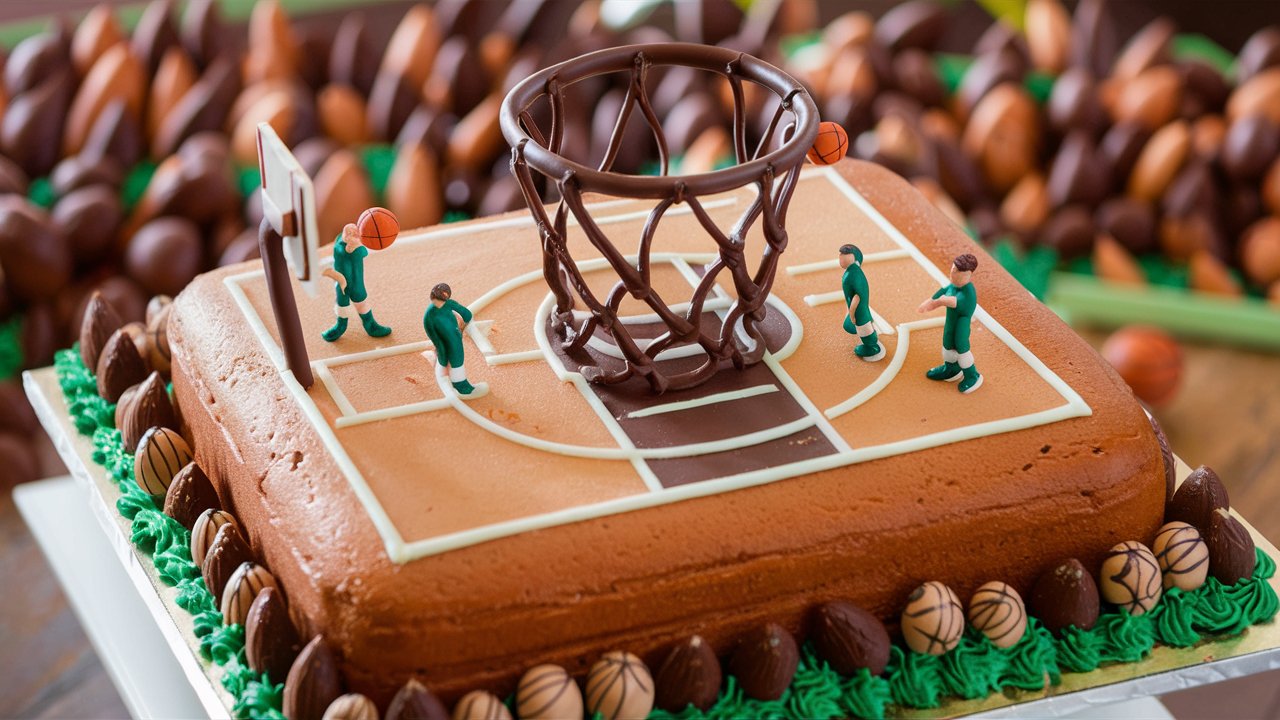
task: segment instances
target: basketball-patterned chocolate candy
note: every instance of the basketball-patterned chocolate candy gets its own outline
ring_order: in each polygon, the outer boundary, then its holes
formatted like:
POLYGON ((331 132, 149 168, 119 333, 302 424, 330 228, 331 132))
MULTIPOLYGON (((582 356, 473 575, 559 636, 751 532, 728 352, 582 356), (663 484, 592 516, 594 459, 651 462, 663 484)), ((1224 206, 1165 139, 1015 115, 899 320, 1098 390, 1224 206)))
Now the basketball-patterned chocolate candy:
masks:
POLYGON ((274 577, 267 569, 253 562, 244 562, 237 568, 228 581, 223 591, 221 602, 221 610, 224 625, 240 624, 245 625, 250 607, 260 591, 267 587, 277 587, 274 577))
POLYGON ((1135 541, 1126 541, 1111 548, 1102 565, 1099 575, 1099 589, 1104 599, 1120 607, 1135 616, 1143 615, 1154 607, 1163 592, 1159 565, 1152 551, 1142 544, 1135 541))
POLYGON ((527 671, 519 682, 516 693, 517 715, 522 720, 554 720, 558 718, 579 718, 583 716, 583 702, 582 695, 576 683, 561 666, 550 664, 537 666, 527 671))
POLYGON ((587 676, 585 694, 588 714, 598 714, 606 720, 643 720, 653 708, 655 693, 654 685, 650 672, 639 658, 627 651, 610 651, 594 664, 587 676))
POLYGON ((923 654, 942 655, 954 648, 959 643, 964 627, 964 612, 956 593, 942 582, 930 581, 918 587, 908 598, 908 603, 901 616, 901 630, 907 644, 913 651, 923 654))
POLYGON ((1186 591, 1191 591, 1201 587, 1207 578, 1209 567, 1209 555, 1207 546, 1197 529, 1188 523, 1179 521, 1173 521, 1162 526, 1156 535, 1152 548, 1163 575, 1163 586, 1166 590, 1173 587, 1186 591))
POLYGON ((153 427, 142 436, 135 453, 135 480, 140 487, 151 495, 164 495, 174 476, 192 460, 192 452, 186 441, 176 432, 170 429, 161 427, 153 427))
POLYGON ((236 525, 234 518, 228 512, 212 509, 207 509, 197 519, 192 529, 190 550, 193 562, 198 566, 202 567, 208 550, 221 526, 228 523, 236 525))
POLYGON ((968 618, 970 625, 984 634, 996 647, 1008 648, 1018 643, 1025 633, 1027 625, 1027 616, 1024 602, 1018 592, 1008 584, 998 581, 991 581, 979 587, 973 595, 968 606, 968 618))
POLYGON ((166 376, 170 374, 171 354, 167 331, 171 305, 165 305, 148 320, 145 333, 145 342, 146 356, 153 370, 166 376))
POLYGON ((512 716, 509 710, 497 696, 485 691, 477 690, 467 694, 458 702, 453 711, 452 720, 512 720, 512 716))
POLYGON ((359 693, 349 693, 336 698, 325 711, 322 720, 378 720, 378 711, 371 699, 359 693))
POLYGON ((357 221, 356 225, 362 244, 372 250, 381 250, 390 247, 396 239, 400 230, 398 219, 391 211, 380 207, 371 207, 362 212, 357 221))
POLYGON ((847 134, 843 127, 834 122, 826 121, 820 123, 818 132, 813 144, 807 153, 808 159, 816 165, 828 165, 836 163, 847 154, 849 143, 847 134))

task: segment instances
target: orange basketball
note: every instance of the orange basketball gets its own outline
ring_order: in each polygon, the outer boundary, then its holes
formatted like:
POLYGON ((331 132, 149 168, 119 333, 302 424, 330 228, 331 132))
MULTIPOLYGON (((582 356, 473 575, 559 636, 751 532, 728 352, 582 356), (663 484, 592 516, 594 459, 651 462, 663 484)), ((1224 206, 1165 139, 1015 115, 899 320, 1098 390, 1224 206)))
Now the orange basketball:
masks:
POLYGON ((836 163, 847 154, 849 142, 847 134, 843 127, 834 122, 826 121, 820 123, 818 134, 812 146, 807 154, 808 159, 816 165, 828 165, 836 163))
POLYGON ((371 207, 362 212, 357 221, 357 230, 364 245, 373 250, 381 250, 391 246, 396 239, 400 229, 398 220, 392 212, 384 208, 378 207, 371 207))
POLYGON ((1113 366, 1139 399, 1153 406, 1163 405, 1171 400, 1176 393, 1181 376, 1183 363, 1181 349, 1175 340, 1163 331, 1153 327, 1141 326, 1129 326, 1119 329, 1107 339, 1100 353, 1113 366))

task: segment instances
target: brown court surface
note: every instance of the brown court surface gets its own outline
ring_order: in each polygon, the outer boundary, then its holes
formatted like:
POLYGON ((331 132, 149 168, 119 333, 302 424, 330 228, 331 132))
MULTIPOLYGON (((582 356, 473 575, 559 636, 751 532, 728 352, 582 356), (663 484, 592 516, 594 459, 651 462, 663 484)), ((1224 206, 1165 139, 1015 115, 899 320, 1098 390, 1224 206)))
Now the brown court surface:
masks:
MULTIPOLYGON (((707 386, 666 394, 651 402, 666 403, 774 383, 779 390, 754 398, 731 400, 665 416, 700 431, 672 438, 653 432, 654 419, 631 420, 618 407, 629 402, 625 390, 597 391, 624 433, 641 448, 720 439, 809 416, 814 425, 754 448, 646 463, 660 485, 667 487, 763 469, 765 456, 789 462, 832 455, 840 440, 855 449, 914 438, 943 430, 1045 411, 1068 402, 986 327, 975 321, 972 346, 986 383, 975 395, 960 396, 955 385, 925 381, 923 371, 939 361, 941 327, 912 329, 902 369, 875 397, 831 422, 839 440, 824 436, 820 413, 858 393, 886 373, 903 342, 903 331, 882 336, 888 356, 876 364, 864 363, 852 356, 855 338, 842 330, 843 302, 806 303, 806 297, 840 291, 839 267, 791 274, 787 267, 833 260, 841 243, 856 242, 867 255, 902 249, 823 173, 810 173, 799 183, 788 217, 789 244, 780 265, 772 295, 799 319, 802 340, 780 367, 801 389, 803 397, 793 397, 772 370, 762 365, 744 373, 731 372, 707 386)), ((501 438, 447 408, 333 430, 406 543, 554 511, 664 491, 645 480, 629 460, 588 460, 528 447, 501 438)), ((368 338, 355 320, 341 341, 325 344, 318 335, 333 322, 332 290, 325 281, 314 299, 298 292, 299 309, 313 362, 331 363, 332 380, 358 413, 444 397, 421 348, 345 364, 342 356, 426 341, 421 322, 430 286, 448 281, 460 303, 471 305, 502 283, 541 269, 539 242, 525 215, 519 213, 479 224, 450 227, 429 237, 406 232, 394 247, 366 259, 366 280, 377 318, 396 330, 387 338, 368 338)), ((575 385, 561 381, 544 359, 489 366, 470 335, 466 338, 469 378, 491 384, 491 393, 467 405, 500 427, 540 440, 597 448, 617 448, 619 441, 575 385)), ((495 354, 536 351, 535 314, 549 292, 539 275, 494 297, 475 314, 495 354)), ((926 319, 915 308, 940 285, 913 257, 892 257, 865 262, 874 309, 891 327, 926 319)), ((673 209, 662 221, 653 250, 655 257, 713 252, 713 243, 691 214, 673 209)), ((616 201, 594 209, 593 215, 622 252, 634 252, 648 209, 644 202, 616 201)), ((692 286, 670 261, 654 261, 653 284, 668 304, 686 301, 692 286)), ((752 190, 741 190, 728 196, 702 199, 718 226, 728 229, 749 202, 752 190)), ((276 337, 262 275, 254 273, 238 282, 272 336, 276 337)), ((319 380, 308 393, 331 427, 344 412, 319 380)), ((602 298, 617 277, 606 269, 587 272, 588 283, 602 298)), ((574 227, 569 245, 577 261, 599 257, 574 227)), ((748 241, 748 256, 757 258, 763 241, 757 229, 748 241)), ((642 302, 627 300, 623 314, 648 313, 642 302)), ((980 305, 982 271, 976 274, 980 305)))

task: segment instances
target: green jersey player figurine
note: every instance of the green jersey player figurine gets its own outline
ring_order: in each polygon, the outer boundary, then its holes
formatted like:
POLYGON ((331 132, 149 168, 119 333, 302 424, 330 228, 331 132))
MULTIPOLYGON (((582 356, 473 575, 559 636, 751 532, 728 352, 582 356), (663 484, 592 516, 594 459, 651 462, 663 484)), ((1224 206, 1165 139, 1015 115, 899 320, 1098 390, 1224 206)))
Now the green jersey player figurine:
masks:
POLYGON ((461 328, 472 321, 472 314, 466 307, 451 298, 452 292, 449 285, 442 283, 435 286, 430 293, 430 301, 423 318, 424 330, 435 348, 435 356, 441 368, 447 370, 450 382, 459 395, 469 399, 482 397, 489 389, 484 382, 474 386, 468 382, 464 365, 464 348, 461 328))
POLYGON ((364 259, 369 253, 369 248, 355 224, 347 224, 335 243, 333 253, 333 267, 322 272, 324 276, 334 280, 336 299, 335 310, 336 318, 335 325, 321 334, 325 341, 334 342, 341 338, 347 329, 353 302, 366 334, 375 338, 387 336, 392 332, 391 328, 379 324, 374 317, 364 280, 364 259))
POLYGON ((947 308, 943 336, 943 364, 928 370, 926 376, 932 380, 950 382, 960 380, 959 391, 966 394, 979 388, 983 380, 976 368, 970 346, 970 329, 972 317, 977 307, 977 294, 972 281, 972 274, 977 266, 977 258, 971 254, 962 254, 954 259, 950 274, 951 283, 941 288, 919 306, 919 313, 926 313, 941 307, 947 308))
POLYGON ((885 351, 878 341, 878 336, 873 323, 869 300, 869 288, 865 274, 861 268, 864 253, 854 244, 845 244, 839 248, 839 262, 844 271, 842 281, 842 287, 847 310, 843 325, 845 331, 859 337, 862 342, 853 350, 857 356, 868 362, 875 362, 884 358, 885 351))

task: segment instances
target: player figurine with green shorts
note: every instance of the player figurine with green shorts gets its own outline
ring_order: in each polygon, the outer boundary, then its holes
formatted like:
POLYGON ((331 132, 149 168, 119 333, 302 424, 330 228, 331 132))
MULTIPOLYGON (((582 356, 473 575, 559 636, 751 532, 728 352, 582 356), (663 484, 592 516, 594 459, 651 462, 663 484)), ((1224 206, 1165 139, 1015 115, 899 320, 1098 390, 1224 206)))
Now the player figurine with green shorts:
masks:
POLYGON ((459 395, 471 399, 481 397, 487 393, 488 387, 485 382, 474 386, 468 382, 464 365, 464 353, 463 338, 459 318, 463 327, 472 321, 472 314, 465 306, 451 299, 452 292, 449 285, 442 283, 435 286, 430 293, 430 301, 423 318, 424 330, 435 348, 435 355, 440 367, 447 370, 450 382, 459 395))
POLYGON ((391 328, 379 324, 374 318, 364 280, 364 259, 370 252, 355 224, 347 224, 335 243, 333 253, 333 268, 322 271, 324 276, 334 280, 336 296, 335 313, 337 317, 335 325, 321 334, 325 341, 334 342, 343 336, 347 328, 353 302, 366 334, 375 338, 387 336, 392 332, 391 328))
POLYGON ((861 267, 864 253, 854 244, 845 244, 839 248, 839 262, 844 271, 842 281, 842 287, 847 310, 843 325, 845 331, 858 336, 862 342, 853 350, 855 354, 866 362, 877 362, 885 356, 885 351, 878 341, 878 336, 874 327, 869 301, 869 289, 867 279, 861 267))
POLYGON ((941 307, 947 307, 943 338, 943 364, 928 370, 926 376, 932 380, 950 382, 960 380, 959 391, 968 394, 981 386, 983 380, 976 368, 970 346, 970 329, 972 317, 977 307, 977 293, 971 281, 973 273, 977 266, 977 258, 971 254, 962 254, 954 259, 950 274, 951 284, 941 288, 919 307, 919 312, 926 313, 941 307))

